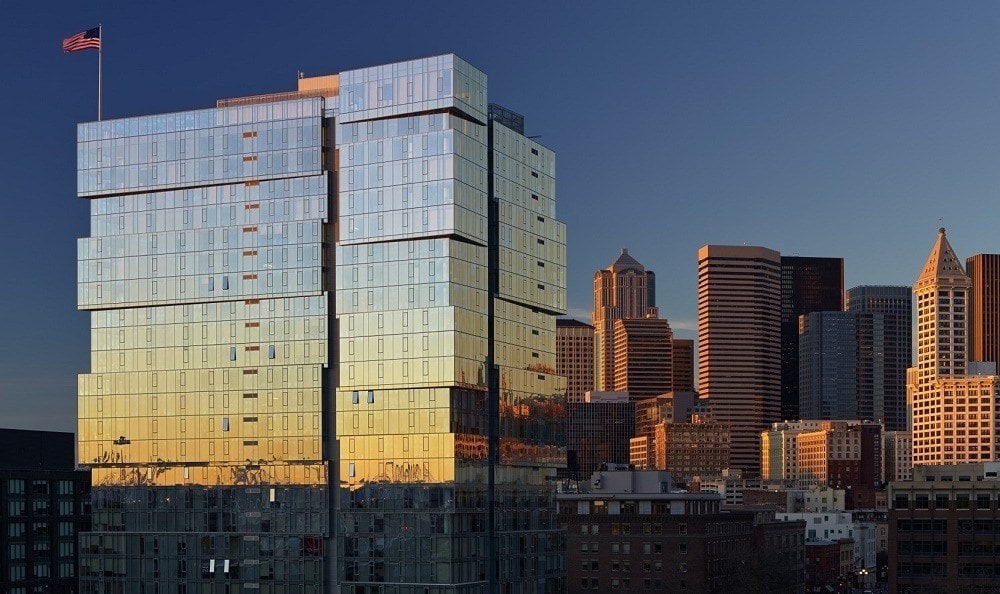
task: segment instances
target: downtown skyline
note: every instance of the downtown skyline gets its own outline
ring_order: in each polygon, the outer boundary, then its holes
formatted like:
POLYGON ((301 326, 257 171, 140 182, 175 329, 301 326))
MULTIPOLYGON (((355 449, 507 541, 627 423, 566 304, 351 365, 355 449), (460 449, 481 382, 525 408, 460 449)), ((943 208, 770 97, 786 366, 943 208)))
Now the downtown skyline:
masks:
POLYGON ((380 19, 386 9, 351 7, 302 20, 290 14, 232 15, 213 7, 179 7, 175 14, 151 15, 140 9, 112 10, 110 5, 83 7, 66 4, 55 18, 19 6, 0 9, 14 26, 10 60, 1 66, 5 79, 25 81, 26 91, 3 98, 5 127, 16 141, 1 149, 5 208, 13 221, 1 244, 12 257, 3 266, 7 280, 0 409, 5 426, 58 430, 74 428, 76 375, 87 370, 88 317, 76 311, 75 238, 85 236, 86 205, 75 198, 73 145, 76 123, 96 116, 96 54, 61 55, 59 39, 100 22, 105 27, 104 108, 106 117, 210 107, 216 98, 286 89, 298 70, 320 75, 343 67, 399 61, 452 50, 491 74, 490 81, 511 108, 531 115, 542 144, 560 153, 559 188, 562 215, 569 229, 568 308, 572 317, 589 320, 592 274, 624 246, 659 276, 657 304, 679 339, 694 337, 698 247, 703 244, 762 245, 789 255, 845 258, 845 284, 912 284, 925 255, 925 236, 938 227, 942 200, 950 201, 948 212, 977 212, 977 216, 944 216, 960 254, 1000 252, 1000 241, 991 234, 1000 175, 994 163, 1000 147, 1000 120, 990 105, 1000 82, 990 68, 1000 53, 990 45, 1000 12, 994 7, 958 14, 926 8, 840 6, 751 8, 724 5, 700 9, 644 5, 629 14, 601 7, 568 20, 566 8, 518 5, 524 26, 489 20, 486 8, 462 22, 396 5, 404 19, 380 19), (385 43, 372 47, 362 31, 328 26, 343 16, 386 23, 385 43), (177 43, 149 43, 149 21, 155 18, 158 36, 177 43), (337 37, 337 44, 323 43, 323 34, 337 37), (618 216, 598 216, 603 207, 618 216))

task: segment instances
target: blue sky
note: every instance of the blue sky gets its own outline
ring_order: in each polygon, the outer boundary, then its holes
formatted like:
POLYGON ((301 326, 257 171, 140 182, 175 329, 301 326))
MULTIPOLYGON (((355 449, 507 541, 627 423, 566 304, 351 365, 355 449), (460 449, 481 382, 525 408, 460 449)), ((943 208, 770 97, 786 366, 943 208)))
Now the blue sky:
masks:
POLYGON ((489 74, 490 99, 525 114, 527 131, 558 152, 558 215, 569 227, 569 302, 573 314, 590 316, 593 270, 611 263, 622 246, 658 274, 658 303, 681 337, 693 337, 696 317, 696 250, 704 243, 765 245, 786 254, 845 257, 847 284, 912 284, 934 240, 940 217, 960 258, 979 252, 1000 252, 1000 40, 1000 3, 833 3, 335 2, 267 3, 251 0, 240 3, 50 2, 0 3, 0 20, 7 23, 0 77, 7 89, 0 97, 0 124, 6 136, 0 146, 0 202, 6 223, 0 237, 3 306, 0 311, 0 426, 74 430, 76 374, 89 368, 88 316, 75 310, 75 239, 87 234, 87 203, 75 197, 75 123, 96 117, 96 52, 61 55, 60 39, 101 22, 104 26, 105 118, 213 106, 215 99, 294 89, 296 71, 318 74, 454 51, 489 74))

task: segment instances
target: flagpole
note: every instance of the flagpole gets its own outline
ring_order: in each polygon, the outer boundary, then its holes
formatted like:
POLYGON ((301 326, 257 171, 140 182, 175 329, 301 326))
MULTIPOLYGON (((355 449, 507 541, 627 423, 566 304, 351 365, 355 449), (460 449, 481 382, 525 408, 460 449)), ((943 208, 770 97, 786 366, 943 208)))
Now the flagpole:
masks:
POLYGON ((102 117, 102 57, 104 40, 103 37, 102 25, 99 24, 99 40, 98 79, 98 121, 101 121, 102 117))

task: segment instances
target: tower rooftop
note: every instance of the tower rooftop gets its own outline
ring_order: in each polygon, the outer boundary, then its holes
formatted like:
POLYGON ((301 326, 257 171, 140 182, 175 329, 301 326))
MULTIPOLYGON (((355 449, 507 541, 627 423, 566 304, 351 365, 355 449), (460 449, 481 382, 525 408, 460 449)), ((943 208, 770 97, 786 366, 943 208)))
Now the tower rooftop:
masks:
POLYGON ((915 291, 930 286, 950 285, 971 286, 971 279, 967 276, 961 263, 947 239, 945 228, 941 227, 938 231, 938 237, 930 253, 923 269, 914 286, 915 291))
POLYGON ((627 270, 636 270, 641 272, 645 270, 644 266, 631 256, 626 248, 622 248, 620 255, 611 265, 608 269, 614 272, 621 272, 627 270))

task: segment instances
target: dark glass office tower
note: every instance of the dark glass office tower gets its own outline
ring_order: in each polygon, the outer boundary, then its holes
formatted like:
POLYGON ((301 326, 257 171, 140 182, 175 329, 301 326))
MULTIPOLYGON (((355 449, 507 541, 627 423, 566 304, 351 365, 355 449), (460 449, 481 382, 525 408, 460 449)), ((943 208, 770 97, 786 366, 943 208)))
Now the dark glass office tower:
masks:
POLYGON ((842 258, 781 256, 781 419, 798 419, 801 415, 799 408, 799 316, 816 311, 843 311, 843 286, 844 264, 842 258))
POLYGON ((859 334, 858 355, 858 388, 859 413, 863 418, 883 421, 886 431, 907 431, 906 412, 906 369, 912 365, 912 288, 903 286, 860 286, 849 289, 847 299, 848 311, 863 314, 858 319, 859 334))
POLYGON ((81 539, 83 592, 393 592, 402 594, 557 591, 564 583, 563 538, 555 523, 554 476, 564 462, 565 381, 555 374, 555 316, 565 311, 565 227, 555 219, 555 153, 523 135, 523 118, 503 108, 487 109, 486 75, 452 54, 298 80, 298 91, 220 101, 216 109, 80 124, 78 131, 78 193, 91 204, 91 234, 79 242, 79 306, 92 314, 92 367, 80 380, 80 462, 93 468, 94 529, 81 539))
POLYGON ((854 312, 813 312, 800 317, 799 343, 800 357, 800 414, 803 419, 815 420, 858 419, 857 371, 858 317, 854 312))

